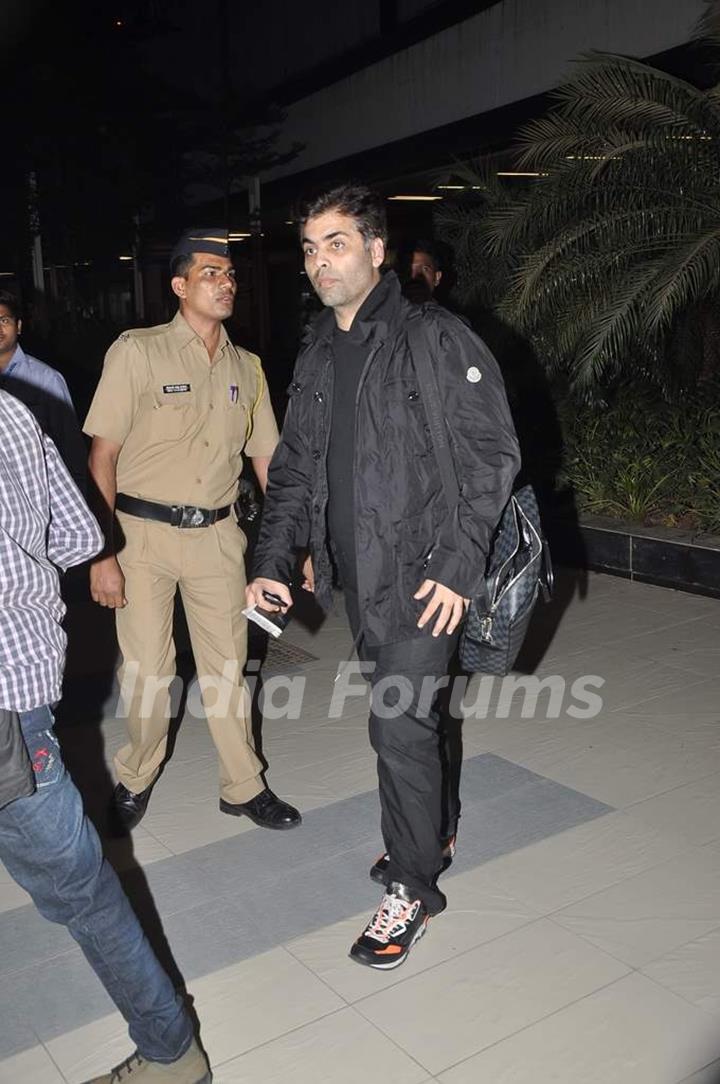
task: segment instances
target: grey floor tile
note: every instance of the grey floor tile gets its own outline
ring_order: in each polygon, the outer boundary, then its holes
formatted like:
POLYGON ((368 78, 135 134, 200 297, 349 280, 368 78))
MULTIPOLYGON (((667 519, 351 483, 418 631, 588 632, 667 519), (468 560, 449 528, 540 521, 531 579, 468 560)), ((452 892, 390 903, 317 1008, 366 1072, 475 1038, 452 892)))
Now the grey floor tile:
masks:
POLYGON ((290 875, 279 876, 272 890, 262 887, 249 888, 239 896, 240 906, 266 931, 272 931, 277 943, 283 943, 331 924, 364 908, 371 910, 377 904, 379 896, 378 887, 368 877, 369 868, 377 854, 368 847, 355 852, 347 852, 307 870, 299 870, 290 875))
POLYGON ((206 975, 226 967, 230 964, 257 955, 272 948, 276 943, 272 928, 268 923, 257 923, 239 896, 237 903, 225 898, 211 905, 204 904, 175 914, 164 922, 164 933, 172 950, 176 964, 187 984, 199 976, 206 975))
POLYGON ((50 967, 45 962, 37 963, 12 976, 12 982, 0 984, 0 1057, 5 1057, 36 1044, 38 1039, 43 1042, 113 1012, 115 1007, 79 949, 73 949, 50 967))
POLYGON ((463 803, 474 801, 485 801, 507 793, 513 789, 540 781, 543 777, 532 771, 499 756, 487 753, 481 756, 469 758, 463 765, 461 786, 463 803))
MULTIPOLYGON (((172 974, 190 981, 376 906, 378 890, 366 874, 380 847, 378 794, 373 790, 309 811, 300 830, 278 833, 255 829, 186 852, 124 875, 123 882, 157 952, 172 974)), ((457 873, 608 812, 609 807, 495 755, 483 754, 466 760, 463 776, 464 802, 457 873)), ((46 962, 72 945, 67 932, 46 922, 28 905, 0 916, 0 948, 7 951, 0 967, 23 967, 21 989, 27 984, 27 1001, 33 1003, 33 985, 46 962)), ((108 1002, 83 959, 71 951, 43 990, 43 1002, 58 996, 60 1008, 43 1016, 51 1036, 94 1019, 107 1010, 108 1002), (68 961, 71 965, 71 994, 66 998, 59 994, 68 961)), ((28 1046, 29 1034, 21 1042, 28 1046)))
POLYGON ((486 801, 464 801, 458 834, 459 842, 456 867, 459 871, 526 846, 534 842, 611 812, 612 807, 566 787, 537 776, 537 781, 520 786, 486 801))
POLYGON ((50 960, 73 949, 76 945, 71 936, 65 928, 49 922, 40 915, 33 906, 27 905, 2 914, 0 925, 0 982, 11 982, 10 973, 24 969, 33 963, 50 960))
MULTIPOLYGON (((237 968, 243 976, 258 956, 276 944, 323 938, 323 930, 340 930, 328 951, 344 953, 358 914, 373 907, 378 893, 366 870, 380 848, 378 795, 371 785, 372 753, 366 747, 366 703, 350 702, 342 720, 328 720, 327 709, 338 660, 351 642, 339 596, 333 616, 316 635, 292 624, 288 641, 319 657, 301 672, 307 679, 306 710, 298 721, 268 720, 265 725, 266 750, 279 783, 316 796, 300 831, 275 834, 229 821, 216 812, 216 756, 204 722, 187 717, 180 730, 176 753, 145 821, 151 864, 126 876, 125 884, 153 939, 196 990, 237 968), (176 854, 164 856, 152 836, 176 854)), ((580 791, 589 791, 616 805, 688 782, 636 812, 671 829, 676 822, 696 844, 710 838, 714 802, 711 782, 698 783, 700 770, 717 773, 716 684, 707 657, 707 624, 720 629, 717 602, 591 573, 586 597, 572 599, 538 672, 572 677, 587 671, 607 676, 605 714, 625 703, 643 703, 622 715, 623 728, 583 726, 581 748, 559 732, 557 756, 526 756, 539 740, 517 720, 468 721, 465 730, 469 754, 463 773, 463 813, 454 872, 486 880, 478 867, 496 857, 514 855, 514 885, 544 870, 535 842, 556 840, 556 862, 568 851, 568 878, 574 877, 572 846, 563 847, 560 832, 586 822, 589 847, 596 835, 589 823, 612 808, 580 791), (545 770, 567 785, 548 780, 545 770), (568 761, 564 775, 553 770, 568 761)), ((0 917, 0 1061, 38 1048, 39 1041, 58 1042, 100 1028, 111 1004, 65 930, 46 924, 22 898, 6 894, 11 904, 0 917)), ((687 972, 695 983, 690 950, 669 950, 655 935, 672 986, 687 972)), ((214 1000, 206 1022, 224 1035, 246 986, 241 978, 221 1012, 214 1000)), ((106 756, 124 742, 124 724, 109 712, 103 730, 106 756)), ((600 1050, 606 1042, 606 1016, 595 1017, 589 1005, 580 1042, 584 1044, 588 1026, 597 1024, 600 1050)), ((628 847, 616 833, 599 855, 626 854, 628 847)), ((718 1067, 700 1073, 696 1084, 720 1084, 718 1067)), ((693 907, 704 877, 701 867, 690 875, 693 907)), ((576 874, 587 881, 592 854, 584 852, 576 874)), ((573 1043, 558 1022, 559 1049, 573 1043)), ((635 954, 643 930, 628 933, 635 954)), ((456 902, 450 877, 448 924, 456 902)), ((438 1008, 433 985, 432 1013, 449 1014, 448 1007, 438 1008)), ((629 849, 632 869, 638 864, 636 840, 629 849)), ((600 890, 613 881, 604 874, 597 879, 600 890)), ((662 895, 677 895, 682 886, 669 886, 662 895)), ((486 870, 490 884, 498 867, 495 863, 486 870)), ((466 1078, 476 1080, 481 1058, 466 1078)), ((696 1059, 678 1078, 704 1063, 696 1059)), ((264 976, 267 955, 256 962, 264 976)), ((242 1052, 228 1047, 225 1059, 242 1052)), ((623 1030, 616 1021, 609 1038, 623 1030)), ((693 912, 683 903, 679 917, 693 912)))
POLYGON ((0 1061, 6 1059, 38 1045, 40 1037, 33 1028, 32 1023, 38 1011, 38 1002, 31 992, 29 998, 16 997, 15 985, 4 982, 0 987, 0 1061))

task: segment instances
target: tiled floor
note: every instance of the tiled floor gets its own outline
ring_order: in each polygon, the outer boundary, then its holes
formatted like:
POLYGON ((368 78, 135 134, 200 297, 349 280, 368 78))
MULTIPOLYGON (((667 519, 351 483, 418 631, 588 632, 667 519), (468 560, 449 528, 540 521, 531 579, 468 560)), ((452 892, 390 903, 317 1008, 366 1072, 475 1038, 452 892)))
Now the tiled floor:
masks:
MULTIPOLYGON (((272 834, 218 812, 215 755, 203 721, 185 717, 170 761, 131 844, 116 841, 107 848, 137 907, 159 921, 193 1000, 217 1084, 354 1084, 386 1079, 406 1084, 720 1084, 720 707, 717 690, 720 655, 720 606, 717 602, 602 576, 590 576, 583 598, 564 582, 563 601, 540 613, 527 654, 544 686, 473 679, 465 694, 463 813, 457 859, 442 881, 450 903, 402 968, 384 975, 356 966, 346 953, 378 897, 366 871, 379 848, 374 764, 365 733, 366 698, 352 697, 340 717, 328 718, 334 676, 351 643, 340 604, 316 634, 291 623, 286 639, 316 657, 287 676, 307 679, 298 718, 266 718, 262 738, 274 790, 303 808, 305 823, 297 832, 272 834)), ((130 1052, 125 1027, 65 930, 47 924, 0 868, 0 1084, 79 1084, 130 1052)), ((62 741, 93 810, 102 809, 111 783, 104 765, 124 738, 109 695, 101 730, 91 711, 68 717, 62 741)))

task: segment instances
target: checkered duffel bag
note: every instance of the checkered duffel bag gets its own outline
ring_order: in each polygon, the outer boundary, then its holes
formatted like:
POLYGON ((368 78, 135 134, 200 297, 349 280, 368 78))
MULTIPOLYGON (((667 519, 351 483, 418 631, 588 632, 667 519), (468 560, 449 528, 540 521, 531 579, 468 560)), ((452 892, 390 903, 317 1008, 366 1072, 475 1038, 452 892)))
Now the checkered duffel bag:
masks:
POLYGON ((526 635, 534 607, 540 594, 549 600, 552 589, 552 569, 548 546, 543 538, 536 496, 531 486, 527 485, 511 496, 494 537, 485 578, 486 596, 471 601, 461 636, 459 651, 461 665, 466 671, 505 676, 512 669, 526 635))

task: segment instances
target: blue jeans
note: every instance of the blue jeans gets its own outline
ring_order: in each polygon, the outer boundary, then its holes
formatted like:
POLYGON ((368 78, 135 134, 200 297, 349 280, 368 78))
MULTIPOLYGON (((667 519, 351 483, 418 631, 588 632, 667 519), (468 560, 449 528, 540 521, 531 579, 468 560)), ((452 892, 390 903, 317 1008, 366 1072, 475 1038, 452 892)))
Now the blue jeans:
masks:
POLYGON ((81 798, 62 762, 59 746, 53 731, 54 719, 48 706, 20 713, 23 735, 33 765, 37 789, 33 795, 17 800, 0 810, 0 857, 13 878, 29 893, 41 914, 50 921, 66 926, 128 1024, 130 1036, 143 1058, 168 1064, 182 1056, 192 1041, 192 1024, 180 998, 154 954, 111 866, 104 858, 97 832, 84 814, 81 798))

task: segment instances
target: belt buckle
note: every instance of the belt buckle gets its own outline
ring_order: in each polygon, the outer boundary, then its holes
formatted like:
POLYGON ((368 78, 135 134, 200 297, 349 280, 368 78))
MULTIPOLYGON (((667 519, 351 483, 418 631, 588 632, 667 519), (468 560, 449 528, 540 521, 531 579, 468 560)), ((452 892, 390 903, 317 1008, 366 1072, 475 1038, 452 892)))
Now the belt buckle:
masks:
POLYGON ((182 528, 198 528, 206 525, 206 519, 204 511, 199 508, 191 506, 182 506, 179 526, 182 528))

